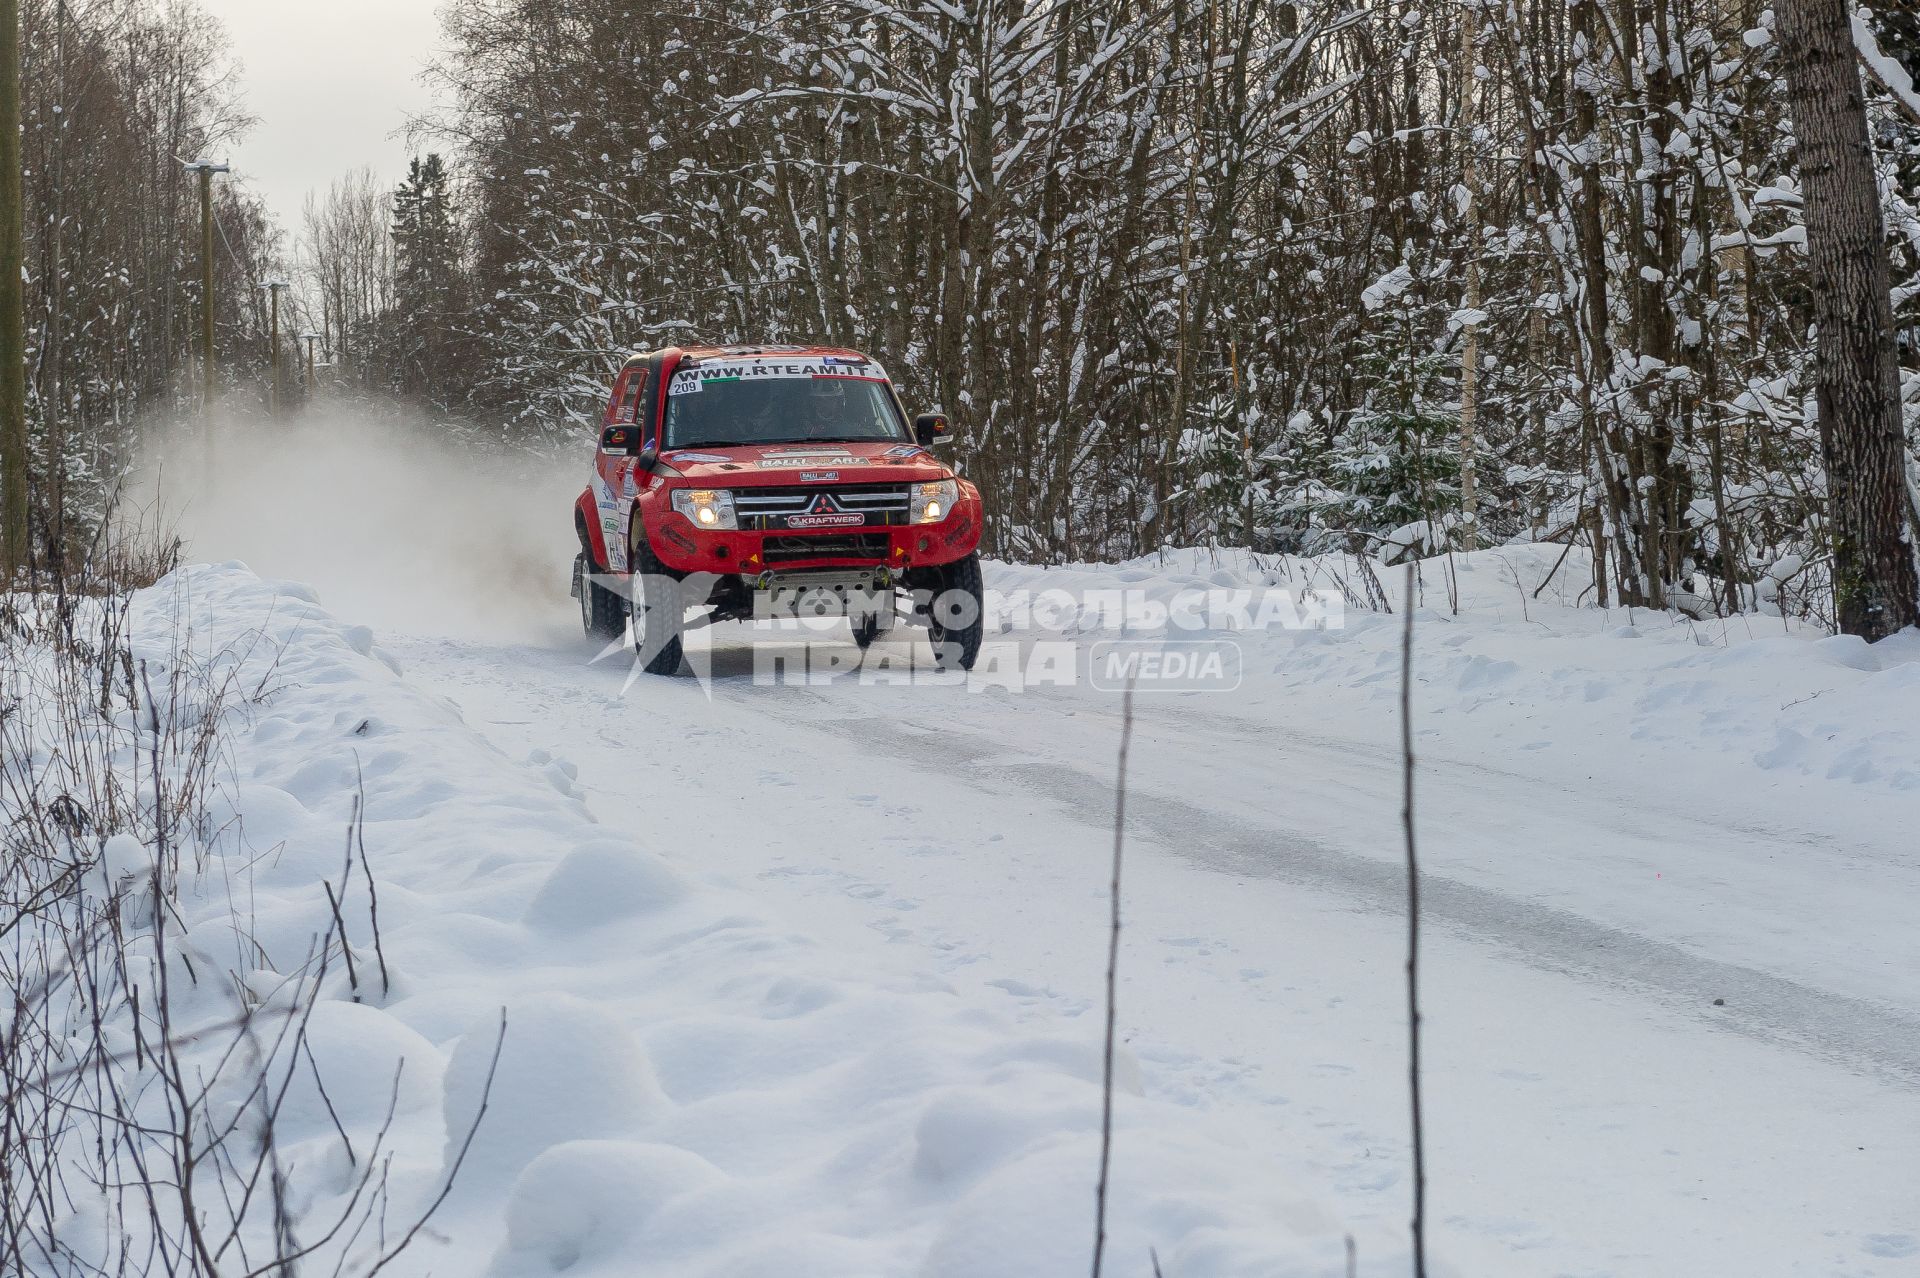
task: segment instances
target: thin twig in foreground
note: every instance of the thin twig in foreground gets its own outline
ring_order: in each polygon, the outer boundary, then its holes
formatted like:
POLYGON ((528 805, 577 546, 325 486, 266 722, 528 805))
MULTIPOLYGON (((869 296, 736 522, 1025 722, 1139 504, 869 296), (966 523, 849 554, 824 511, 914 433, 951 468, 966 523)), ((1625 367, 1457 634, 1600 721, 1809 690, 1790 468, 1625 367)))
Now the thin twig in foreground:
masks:
POLYGON ((1134 682, 1130 679, 1123 698, 1122 733, 1118 759, 1110 900, 1110 927, 1106 990, 1106 1015, 1104 1049, 1101 1148, 1096 1196, 1096 1232, 1092 1264, 1092 1278, 1100 1278, 1103 1259, 1112 1131, 1113 1085, 1116 1024, 1116 978, 1121 919, 1120 911, 1127 767, 1133 723, 1134 682))
MULTIPOLYGON (((356 967, 341 907, 329 881, 322 879, 322 885, 339 933, 353 1000, 358 1003, 360 998, 356 967)), ((349 840, 349 859, 351 856, 351 841, 349 840)), ((342 894, 346 890, 343 883, 342 894)))
POLYGON ((364 778, 356 753, 356 796, 354 801, 351 831, 368 885, 370 924, 374 947, 381 977, 383 999, 391 997, 391 979, 385 958, 378 918, 377 890, 364 845, 364 832, 366 808, 364 778))
POLYGON ((1421 1021, 1418 992, 1419 925, 1420 917, 1418 868, 1414 821, 1414 760, 1411 718, 1411 677, 1414 617, 1415 565, 1410 559, 1406 568, 1406 604, 1403 629, 1401 706, 1403 765, 1403 820, 1406 852, 1408 923, 1407 988, 1414 1203, 1411 1223, 1415 1278, 1426 1278, 1424 1238, 1426 1188, 1421 1093, 1421 1021))
POLYGON ((383 1255, 368 1271, 368 1278, 372 1278, 409 1247, 418 1233, 427 1225, 452 1192, 454 1183, 470 1151, 488 1108, 508 1025, 506 1009, 502 1007, 499 1029, 475 1114, 458 1151, 441 1184, 438 1194, 402 1237, 397 1245, 383 1255))

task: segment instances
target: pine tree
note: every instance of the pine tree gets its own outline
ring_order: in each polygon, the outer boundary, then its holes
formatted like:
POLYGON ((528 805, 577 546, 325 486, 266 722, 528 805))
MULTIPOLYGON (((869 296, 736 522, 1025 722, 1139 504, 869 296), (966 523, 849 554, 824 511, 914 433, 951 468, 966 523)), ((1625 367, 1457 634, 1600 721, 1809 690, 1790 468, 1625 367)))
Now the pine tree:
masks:
POLYGON ((393 320, 396 356, 391 372, 392 387, 402 397, 446 405, 458 379, 453 325, 459 309, 460 257, 447 169, 436 152, 411 161, 408 177, 394 192, 392 234, 394 242, 397 303, 393 320))

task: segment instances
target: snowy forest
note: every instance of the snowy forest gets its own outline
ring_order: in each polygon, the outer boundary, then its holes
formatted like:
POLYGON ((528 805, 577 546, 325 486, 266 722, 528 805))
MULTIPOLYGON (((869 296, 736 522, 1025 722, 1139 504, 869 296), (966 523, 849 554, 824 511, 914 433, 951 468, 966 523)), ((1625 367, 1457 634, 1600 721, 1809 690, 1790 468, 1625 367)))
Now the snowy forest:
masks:
MULTIPOLYGON (((1168 545, 1235 544, 1266 551, 1420 553, 1530 539, 1591 547, 1591 601, 1671 606, 1698 616, 1760 610, 1831 619, 1825 480, 1810 377, 1814 330, 1795 148, 1775 15, 1756 0, 1579 0, 1571 5, 1274 3, 1270 0, 988 0, 954 4, 451 0, 430 78, 442 106, 413 127, 419 159, 396 190, 359 171, 314 194, 297 226, 276 226, 239 175, 216 182, 216 370, 231 403, 264 414, 275 360, 288 410, 311 394, 399 401, 508 449, 579 449, 624 353, 673 343, 806 340, 845 343, 880 358, 918 409, 951 413, 962 467, 989 495, 991 554, 1035 562, 1128 557, 1168 545), (277 353, 272 340, 273 278, 287 278, 277 353)), ((193 177, 176 160, 217 153, 249 125, 218 28, 186 2, 25 0, 30 402, 42 528, 85 528, 155 419, 193 412, 200 233, 193 177)), ((1920 60, 1920 30, 1900 14, 1857 24, 1901 325, 1920 286, 1920 121, 1902 66, 1920 60)), ((1903 338, 1908 404, 1920 397, 1920 349, 1903 338)))
POLYGON ((1909 1275, 1920 1262, 1920 856, 1920 0, 24 0, 0 3, 0 1278, 487 1275, 491 1278, 1330 1278, 1909 1275))

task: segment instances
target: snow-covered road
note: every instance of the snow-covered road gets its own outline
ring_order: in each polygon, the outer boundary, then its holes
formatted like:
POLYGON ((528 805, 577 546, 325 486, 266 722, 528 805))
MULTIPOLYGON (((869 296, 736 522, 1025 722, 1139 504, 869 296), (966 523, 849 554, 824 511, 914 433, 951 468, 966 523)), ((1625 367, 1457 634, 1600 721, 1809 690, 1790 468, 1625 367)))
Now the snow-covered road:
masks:
MULTIPOLYGON (((1438 1253, 1472 1274, 1904 1274, 1920 1270, 1920 992, 1916 991, 1915 745, 1886 694, 1916 690, 1915 666, 1797 639, 1675 638, 1666 620, 1548 610, 1541 637, 1489 616, 1422 614, 1421 830, 1431 925, 1426 959, 1431 1199, 1438 1253), (1798 684, 1877 708, 1855 735, 1882 738, 1877 770, 1801 766, 1821 747, 1790 703, 1798 684)), ((691 679, 637 681, 557 623, 548 643, 498 645, 450 636, 382 634, 412 679, 453 699, 473 726, 517 758, 537 748, 571 760, 599 819, 632 826, 675 860, 748 883, 799 928, 861 950, 877 971, 934 971, 964 992, 1036 1020, 1095 1016, 1099 1003, 1119 698, 1086 687, 1007 693, 839 680, 827 686, 763 686, 748 678, 747 630, 719 630, 712 695, 691 679)), ((1398 1224, 1407 1208, 1398 753, 1385 619, 1362 617, 1344 635, 1275 637, 1240 692, 1139 698, 1120 1018, 1148 1089, 1252 1140, 1287 1178, 1324 1187, 1355 1223, 1398 1224)))
MULTIPOLYGON (((1424 961, 1429 1162, 1435 1250, 1457 1274, 1484 1275, 1920 1276, 1920 635, 1868 647, 1762 618, 1706 623, 1577 606, 1589 574, 1576 555, 1536 594, 1559 549, 1506 547, 1462 563, 1457 614, 1433 569, 1415 637, 1421 842, 1429 926, 1424 961)), ((1040 1040, 1097 1041, 1119 699, 1086 687, 979 692, 951 686, 755 684, 745 630, 719 627, 712 694, 691 679, 639 678, 580 637, 564 589, 573 470, 533 474, 349 421, 302 437, 303 483, 280 484, 284 446, 230 458, 241 474, 190 508, 194 552, 310 583, 343 622, 368 624, 414 686, 449 698, 506 759, 567 759, 592 814, 685 874, 743 888, 781 925, 897 989, 949 985, 983 1024, 1012 1020, 1040 1040)), ((1398 687, 1400 618, 1350 610, 1344 631, 1243 636, 1248 678, 1234 694, 1140 695, 1133 755, 1120 1019, 1149 1097, 1177 1104, 1199 1135, 1250 1146, 1275 1183, 1327 1196, 1381 1260, 1408 1215, 1398 687)), ((1191 551, 1162 563, 1052 570, 991 566, 990 589, 1146 590, 1271 582, 1276 565, 1191 551)), ((612 958, 567 980, 635 1016, 612 958)), ((925 1245, 924 1221, 863 1223, 903 1255, 925 1245)), ((465 1026, 420 1016, 435 1043, 465 1026)), ((1153 1158, 1123 1131, 1115 1158, 1153 1158)), ((563 982, 558 968, 528 976, 529 989, 563 982)), ((647 1039, 677 1053, 672 1029, 647 1039)))

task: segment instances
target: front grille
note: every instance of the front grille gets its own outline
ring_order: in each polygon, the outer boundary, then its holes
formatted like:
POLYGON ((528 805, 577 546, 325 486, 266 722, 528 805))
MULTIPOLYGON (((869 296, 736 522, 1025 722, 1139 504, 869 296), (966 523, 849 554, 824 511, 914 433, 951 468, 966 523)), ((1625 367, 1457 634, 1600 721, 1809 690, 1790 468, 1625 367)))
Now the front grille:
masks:
POLYGON ((771 564, 821 558, 865 559, 883 561, 888 557, 891 539, 884 533, 858 533, 854 534, 804 536, 792 535, 771 536, 765 539, 761 553, 764 564, 771 564))
POLYGON ((785 530, 789 517, 808 514, 821 494, 829 495, 839 512, 865 515, 864 527, 897 526, 906 524, 910 502, 907 485, 838 485, 816 488, 783 487, 735 489, 734 501, 740 525, 743 529, 759 531, 785 530))

